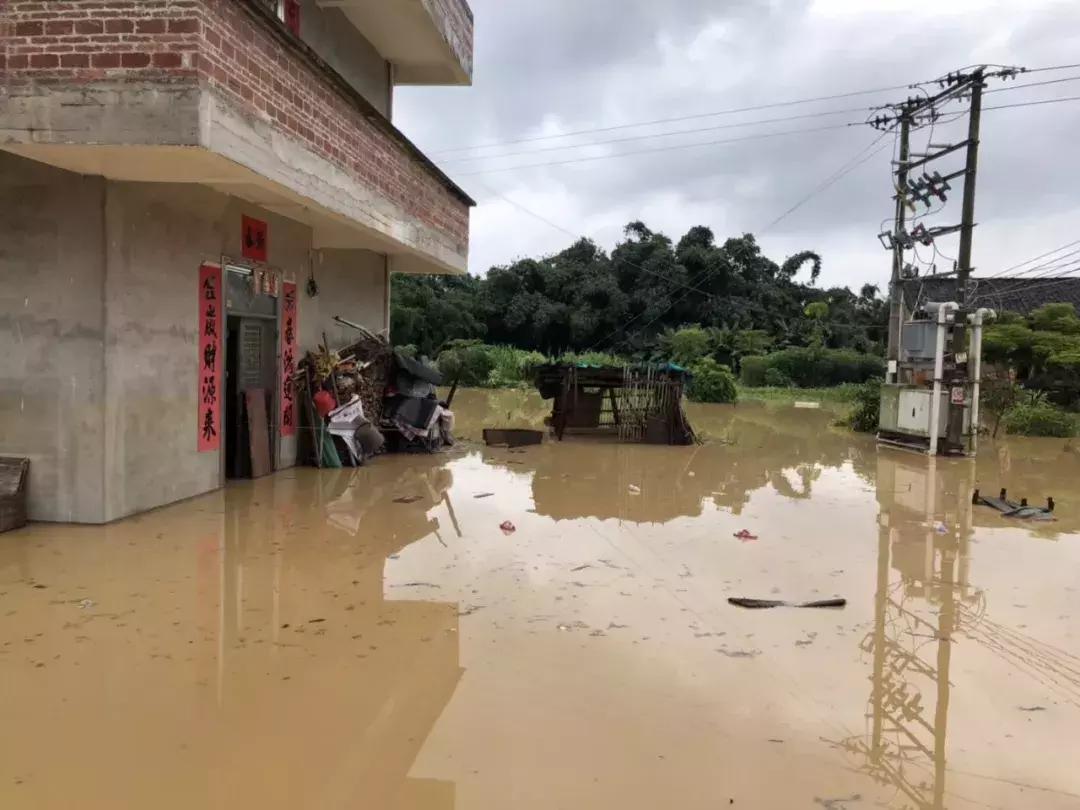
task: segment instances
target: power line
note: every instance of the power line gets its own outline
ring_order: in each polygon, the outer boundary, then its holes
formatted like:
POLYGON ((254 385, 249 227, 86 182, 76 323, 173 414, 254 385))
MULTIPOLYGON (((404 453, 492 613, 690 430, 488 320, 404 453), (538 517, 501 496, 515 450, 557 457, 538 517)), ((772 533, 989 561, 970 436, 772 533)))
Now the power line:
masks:
POLYGON ((1013 84, 1003 87, 996 88, 984 91, 984 96, 995 93, 1008 92, 1030 88, 1052 85, 1080 80, 1080 76, 1070 76, 1065 78, 1019 84, 1013 84))
MULTIPOLYGON (((582 238, 589 239, 587 235, 576 233, 555 223, 550 220, 518 203, 507 196, 496 191, 485 184, 481 184, 493 195, 503 200, 524 213, 577 240, 582 238)), ((669 283, 703 295, 708 296, 712 294, 696 286, 685 284, 677 280, 624 259, 626 264, 643 272, 659 278, 669 283)))
POLYGON ((1011 104, 983 107, 983 111, 1007 109, 1018 107, 1025 107, 1042 105, 1080 100, 1080 96, 1073 96, 1071 97, 1064 97, 1027 102, 1020 102, 1011 104))
MULTIPOLYGON (((476 171, 458 174, 459 178, 469 177, 535 168, 568 165, 686 149, 773 138, 788 135, 804 134, 862 126, 866 122, 848 122, 848 123, 743 136, 735 138, 685 144, 679 144, 613 154, 525 164, 476 171)), ((1022 107, 1027 107, 1075 101, 1080 101, 1080 96, 1073 96, 984 107, 982 112, 1022 107)))
POLYGON ((857 112, 865 112, 866 108, 848 108, 840 110, 828 111, 743 122, 738 122, 707 127, 637 135, 621 138, 584 143, 553 146, 515 152, 447 159, 440 162, 443 164, 478 161, 521 156, 526 156, 548 152, 583 148, 638 141, 647 139, 699 133, 767 124, 847 114, 857 112))
MULTIPOLYGON (((436 156, 453 152, 467 151, 563 138, 586 134, 615 131, 631 128, 686 121, 748 112, 752 112, 818 102, 848 98, 906 89, 910 89, 913 85, 903 84, 887 87, 821 96, 736 108, 731 108, 705 113, 664 118, 617 125, 584 129, 553 135, 538 136, 430 151, 429 155, 436 156)), ((929 82, 919 82, 924 85, 929 82)))
MULTIPOLYGON (((1007 291, 1001 290, 992 290, 975 296, 975 300, 986 301, 996 300, 1000 303, 1006 295, 1023 295, 1037 289, 1045 290, 1060 287, 1072 282, 1080 282, 1080 276, 1059 276, 1007 291)), ((1080 265, 1070 269, 1075 270, 1080 269, 1080 265)))
POLYGON ((1080 259, 1069 259, 1067 255, 1073 255, 1080 252, 1079 250, 1042 265, 1038 265, 1011 278, 998 278, 1007 285, 994 291, 998 293, 1008 293, 1031 286, 1031 282, 1048 277, 1052 274, 1066 272, 1080 267, 1080 259), (1007 286, 1009 281, 1013 282, 1011 286, 1007 286))
POLYGON ((811 133, 848 128, 852 126, 862 126, 862 121, 842 124, 757 134, 713 141, 673 145, 606 155, 577 158, 559 161, 534 163, 470 172, 457 175, 459 177, 467 177, 525 169, 574 164, 647 154, 652 154, 690 148, 702 147, 773 138, 782 136, 811 133))
MULTIPOLYGON (((705 113, 677 116, 599 127, 586 128, 558 134, 533 136, 522 138, 430 150, 429 155, 436 156, 459 152, 561 139, 587 134, 609 132, 655 125, 697 120, 713 117, 766 110, 896 91, 936 84, 938 80, 926 80, 907 84, 775 102, 743 107, 723 109, 705 113)), ((1044 67, 1024 70, 1023 74, 1080 68, 1080 63, 1044 67)), ((1012 86, 1006 89, 1017 89, 1038 84, 1012 86)), ((987 92, 1000 92, 996 90, 987 92)))
POLYGON ((1017 269, 1033 263, 1057 253, 1080 244, 1080 240, 1075 240, 1070 242, 1032 258, 1013 265, 995 273, 982 277, 983 280, 997 277, 1005 275, 1017 269))
POLYGON ((809 201, 815 196, 830 187, 849 173, 888 147, 888 143, 862 157, 864 153, 871 149, 890 133, 885 131, 860 152, 850 161, 845 164, 800 200, 777 217, 757 233, 764 233, 770 230, 809 201))

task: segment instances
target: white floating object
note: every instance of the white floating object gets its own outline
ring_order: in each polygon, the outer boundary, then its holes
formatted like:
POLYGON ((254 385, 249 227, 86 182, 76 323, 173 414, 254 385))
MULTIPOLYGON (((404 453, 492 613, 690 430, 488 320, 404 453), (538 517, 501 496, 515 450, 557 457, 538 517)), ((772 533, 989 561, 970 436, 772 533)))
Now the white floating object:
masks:
POLYGON ((811 409, 820 409, 820 402, 814 401, 794 401, 794 408, 811 409))

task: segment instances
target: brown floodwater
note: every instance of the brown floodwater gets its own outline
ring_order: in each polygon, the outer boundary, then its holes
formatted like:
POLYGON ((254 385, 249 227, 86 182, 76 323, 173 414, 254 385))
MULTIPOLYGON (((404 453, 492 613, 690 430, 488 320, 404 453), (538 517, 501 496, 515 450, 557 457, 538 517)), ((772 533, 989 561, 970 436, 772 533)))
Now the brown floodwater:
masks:
POLYGON ((692 447, 633 446, 580 438, 512 451, 478 445, 481 426, 540 424, 547 406, 526 392, 461 392, 455 405, 461 444, 445 455, 384 457, 360 471, 295 469, 100 528, 38 524, 0 538, 0 808, 348 808, 414 810, 549 808, 1080 808, 1080 451, 1059 439, 1012 439, 985 443, 977 461, 927 461, 831 426, 832 413, 781 406, 690 406, 689 417, 708 442, 692 447), (1021 523, 969 502, 974 486, 993 494, 1004 485, 1016 497, 1057 499, 1055 522, 1021 523), (741 610, 726 603, 731 595, 796 601, 844 596, 846 609, 741 610))

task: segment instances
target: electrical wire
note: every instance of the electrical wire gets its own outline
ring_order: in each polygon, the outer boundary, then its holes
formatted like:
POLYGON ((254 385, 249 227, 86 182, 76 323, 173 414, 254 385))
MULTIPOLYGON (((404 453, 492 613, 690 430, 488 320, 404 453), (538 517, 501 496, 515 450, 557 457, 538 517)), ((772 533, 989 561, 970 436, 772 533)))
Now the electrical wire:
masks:
POLYGON ((885 149, 889 145, 886 144, 877 149, 873 148, 890 133, 885 131, 867 146, 857 154, 855 158, 847 162, 797 202, 756 233, 762 234, 767 232, 812 199, 815 196, 830 187, 852 171, 885 149), (869 153, 863 154, 872 149, 869 153))
POLYGON ((840 110, 826 111, 807 114, 724 124, 707 127, 637 135, 621 138, 576 144, 560 145, 522 151, 448 159, 441 161, 442 165, 453 163, 470 162, 531 155, 559 151, 640 141, 648 139, 702 133, 737 128, 847 114, 857 112, 864 112, 866 108, 848 108, 840 110))
MULTIPOLYGON (((545 135, 454 147, 429 150, 428 155, 435 156, 460 152, 567 138, 588 134, 617 131, 647 126, 697 120, 713 117, 787 107, 909 89, 919 89, 935 84, 939 81, 935 79, 885 87, 790 100, 743 107, 723 109, 705 113, 668 117, 608 126, 586 128, 559 134, 545 135)), ((1068 64, 1022 70, 1023 74, 1080 68, 1080 64, 1068 64)), ((1038 84, 1016 85, 1005 89, 1017 89, 1038 84)), ((987 92, 1000 92, 996 89, 987 92)))
MULTIPOLYGON (((534 211, 518 203, 512 199, 486 185, 482 184, 491 194, 503 200, 524 213, 565 234, 576 240, 590 238, 586 235, 576 233, 555 223, 534 211)), ((710 292, 689 284, 685 284, 680 281, 632 262, 624 260, 627 264, 636 269, 659 278, 673 285, 684 288, 690 292, 697 292, 703 295, 710 296, 710 292)))
MULTIPOLYGON (((656 119, 624 124, 584 129, 553 135, 540 136, 428 151, 430 155, 436 156, 453 152, 468 151, 571 137, 579 135, 622 130, 632 128, 685 121, 799 105, 909 89, 914 85, 902 84, 886 87, 793 100, 736 108, 731 108, 705 113, 656 119)), ((927 84, 932 82, 922 82, 917 84, 927 84)))
POLYGON ((461 178, 487 174, 500 173, 525 169, 567 165, 605 160, 647 154, 652 154, 691 148, 713 146, 747 141, 760 140, 790 135, 804 134, 843 129, 853 126, 861 125, 861 121, 842 124, 757 134, 713 141, 673 145, 606 155, 577 158, 559 161, 534 163, 463 173, 456 175, 461 178))
POLYGON ((986 107, 981 108, 983 112, 1021 107, 1026 107, 1074 101, 1080 101, 1080 96, 1072 96, 1070 97, 1064 97, 1026 102, 1020 102, 1011 104, 986 107))
MULTIPOLYGON (((652 154, 691 148, 695 148, 766 139, 790 135, 804 134, 843 129, 855 126, 862 126, 864 122, 847 122, 849 123, 819 127, 780 131, 771 133, 762 133, 735 138, 685 144, 679 144, 613 154, 525 164, 490 169, 486 169, 458 174, 460 178, 528 169, 577 164, 648 154, 652 154)), ((983 112, 989 111, 1051 104, 1075 101, 1080 101, 1080 96, 1067 97, 984 107, 983 112)))
POLYGON ((1019 268, 1037 261, 1069 248, 1080 244, 1080 239, 1078 239, 1060 246, 1044 253, 1027 260, 1011 266, 988 276, 983 276, 984 279, 992 278, 1003 275, 1019 268))

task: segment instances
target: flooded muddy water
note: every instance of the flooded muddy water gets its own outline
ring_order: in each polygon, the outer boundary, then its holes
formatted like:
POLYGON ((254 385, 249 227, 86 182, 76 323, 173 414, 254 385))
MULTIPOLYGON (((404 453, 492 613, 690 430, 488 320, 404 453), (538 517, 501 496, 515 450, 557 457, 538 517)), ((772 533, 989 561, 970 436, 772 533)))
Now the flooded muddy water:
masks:
POLYGON ((977 461, 927 461, 832 427, 830 412, 753 404, 690 407, 689 417, 707 444, 673 449, 575 438, 512 451, 477 444, 482 426, 541 424, 547 405, 526 392, 461 392, 455 404, 461 445, 443 455, 383 457, 361 470, 290 470, 104 527, 35 525, 0 538, 0 808, 346 808, 418 810, 537 808, 1076 808, 1080 806, 1080 449, 1052 439, 986 442, 977 461), (972 488, 1058 502, 1054 523, 1020 523, 970 502, 972 488), (800 601, 841 596, 847 608, 743 610, 726 603, 733 596, 800 601))

